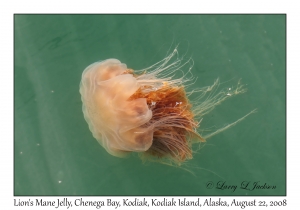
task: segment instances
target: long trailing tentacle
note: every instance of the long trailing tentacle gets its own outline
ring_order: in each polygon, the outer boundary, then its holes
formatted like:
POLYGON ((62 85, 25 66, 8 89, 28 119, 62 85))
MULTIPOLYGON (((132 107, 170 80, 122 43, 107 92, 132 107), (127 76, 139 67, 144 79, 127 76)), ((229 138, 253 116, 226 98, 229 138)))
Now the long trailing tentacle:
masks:
POLYGON ((131 96, 129 100, 140 98, 146 98, 148 106, 151 108, 153 115, 151 120, 142 127, 150 127, 154 129, 152 146, 146 152, 139 154, 143 159, 152 158, 165 163, 179 165, 193 157, 192 144, 195 142, 203 142, 207 139, 233 126, 256 111, 254 110, 238 120, 203 137, 198 132, 203 116, 210 112, 218 105, 228 98, 245 92, 246 90, 239 80, 236 87, 220 89, 220 82, 217 78, 212 85, 187 91, 192 85, 196 82, 197 78, 193 76, 191 70, 194 64, 191 58, 186 60, 178 55, 178 44, 173 51, 163 59, 147 68, 137 71, 137 75, 130 71, 127 73, 133 73, 141 87, 136 93, 131 96), (193 101, 188 100, 193 95, 197 95, 193 101), (175 78, 179 71, 182 77, 175 78))

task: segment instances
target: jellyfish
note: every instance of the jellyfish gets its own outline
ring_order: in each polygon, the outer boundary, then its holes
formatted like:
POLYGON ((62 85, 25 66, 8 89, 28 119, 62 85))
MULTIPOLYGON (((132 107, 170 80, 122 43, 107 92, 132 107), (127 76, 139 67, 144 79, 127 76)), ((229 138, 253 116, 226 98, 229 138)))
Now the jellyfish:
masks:
POLYGON ((193 158, 192 144, 203 142, 212 136, 238 123, 254 111, 249 113, 235 122, 204 136, 199 134, 200 123, 205 115, 226 99, 246 91, 239 81, 235 88, 218 90, 220 83, 217 78, 212 85, 188 91, 187 90, 196 80, 192 73, 193 62, 191 58, 185 61, 179 55, 177 47, 163 59, 147 68, 140 70, 133 70, 119 60, 113 58, 91 64, 83 71, 80 86, 80 93, 83 104, 82 108, 85 119, 94 137, 109 154, 119 157, 124 157, 133 152, 137 152, 142 158, 153 158, 157 160, 166 160, 178 165, 193 158), (193 99, 189 99, 193 95, 197 96, 193 99), (180 73, 180 78, 175 76, 180 73))

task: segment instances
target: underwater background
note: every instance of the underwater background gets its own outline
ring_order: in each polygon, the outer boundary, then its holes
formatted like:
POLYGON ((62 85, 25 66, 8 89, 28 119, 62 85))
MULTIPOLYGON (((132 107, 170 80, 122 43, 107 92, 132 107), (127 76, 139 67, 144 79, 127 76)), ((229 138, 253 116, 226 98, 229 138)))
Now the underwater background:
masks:
POLYGON ((19 14, 14 16, 14 195, 216 195, 286 195, 286 15, 23 15, 19 14), (218 77, 225 88, 235 86, 240 78, 247 89, 246 93, 230 98, 203 117, 199 132, 213 131, 235 121, 255 109, 258 111, 233 127, 207 140, 193 158, 180 168, 151 162, 143 163, 136 153, 123 159, 109 155, 93 137, 83 116, 79 85, 83 70, 93 62, 110 58, 117 58, 130 68, 139 70, 147 67, 164 58, 169 50, 173 50, 179 42, 179 54, 186 54, 186 58, 192 57, 194 62, 192 73, 198 79, 189 90, 211 85, 218 77), (229 186, 237 186, 235 191, 229 186), (254 185, 262 187, 253 189, 254 185))

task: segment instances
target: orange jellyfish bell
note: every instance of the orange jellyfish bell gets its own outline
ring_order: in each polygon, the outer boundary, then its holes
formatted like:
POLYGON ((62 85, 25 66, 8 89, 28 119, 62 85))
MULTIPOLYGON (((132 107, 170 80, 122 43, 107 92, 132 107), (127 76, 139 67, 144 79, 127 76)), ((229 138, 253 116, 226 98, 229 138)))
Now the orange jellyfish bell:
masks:
POLYGON ((126 153, 131 151, 140 152, 148 150, 152 144, 153 138, 153 128, 150 126, 146 128, 141 126, 148 122, 152 117, 152 112, 148 106, 146 98, 137 98, 133 100, 128 100, 141 86, 133 75, 128 73, 126 65, 115 59, 109 59, 104 61, 95 63, 89 66, 84 70, 80 87, 80 92, 82 97, 84 117, 88 123, 93 135, 104 148, 111 154, 117 156, 122 156, 126 153))
MULTIPOLYGON (((183 76, 178 79, 173 79, 175 74, 188 64, 191 60, 182 63, 182 59, 174 56, 178 54, 176 47, 175 50, 164 59, 149 67, 140 71, 136 71, 127 68, 126 64, 122 63, 116 59, 109 59, 92 64, 83 71, 82 78, 80 85, 80 91, 83 104, 83 113, 93 135, 102 146, 112 155, 122 157, 131 152, 138 152, 145 157, 152 157, 160 159, 164 158, 169 160, 173 163, 179 164, 193 157, 192 150, 192 144, 195 142, 202 142, 206 139, 198 133, 197 129, 203 116, 228 97, 245 91, 241 85, 216 93, 216 90, 219 85, 218 79, 212 86, 200 88, 186 93, 185 87, 194 77, 186 78, 186 74, 190 73, 191 67, 183 76), (198 95, 195 102, 191 103, 187 96, 197 93, 198 95)), ((235 122, 209 135, 209 137, 235 124, 235 122)))

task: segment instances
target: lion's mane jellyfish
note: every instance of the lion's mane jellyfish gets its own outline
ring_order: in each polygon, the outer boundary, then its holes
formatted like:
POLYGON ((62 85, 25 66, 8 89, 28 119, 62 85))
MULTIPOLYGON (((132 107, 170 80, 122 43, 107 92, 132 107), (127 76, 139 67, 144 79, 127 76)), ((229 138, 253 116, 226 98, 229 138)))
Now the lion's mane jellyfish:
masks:
POLYGON ((250 113, 237 121, 226 126, 204 137, 199 134, 198 131, 202 117, 227 98, 245 91, 242 86, 238 83, 236 87, 217 91, 219 84, 220 84, 218 79, 210 86, 187 91, 189 85, 197 80, 192 75, 191 70, 193 63, 191 59, 184 62, 179 56, 176 48, 162 60, 147 68, 137 71, 127 68, 126 64, 122 63, 116 59, 109 59, 92 64, 83 71, 82 78, 80 85, 80 91, 83 104, 83 113, 93 135, 102 146, 112 155, 122 157, 131 152, 138 152, 144 158, 152 157, 157 160, 166 160, 179 165, 185 161, 193 157, 192 144, 196 142, 203 142, 208 138, 232 126, 250 114, 250 113), (197 95, 193 101, 188 98, 192 95, 197 95), (180 78, 174 79, 178 73, 181 73, 180 78))

